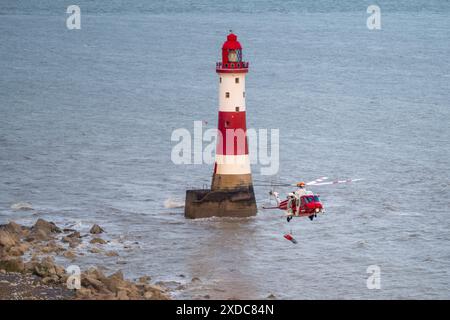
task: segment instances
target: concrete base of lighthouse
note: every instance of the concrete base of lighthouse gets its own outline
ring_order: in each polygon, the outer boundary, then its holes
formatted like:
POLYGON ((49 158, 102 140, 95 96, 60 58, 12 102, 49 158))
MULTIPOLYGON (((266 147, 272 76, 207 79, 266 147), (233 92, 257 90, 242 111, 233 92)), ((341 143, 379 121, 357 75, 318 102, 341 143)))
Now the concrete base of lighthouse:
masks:
POLYGON ((211 217, 215 216, 220 217, 248 217, 256 215, 257 211, 256 202, 254 194, 253 187, 249 187, 232 190, 187 190, 186 194, 185 211, 185 217, 190 219, 211 217))

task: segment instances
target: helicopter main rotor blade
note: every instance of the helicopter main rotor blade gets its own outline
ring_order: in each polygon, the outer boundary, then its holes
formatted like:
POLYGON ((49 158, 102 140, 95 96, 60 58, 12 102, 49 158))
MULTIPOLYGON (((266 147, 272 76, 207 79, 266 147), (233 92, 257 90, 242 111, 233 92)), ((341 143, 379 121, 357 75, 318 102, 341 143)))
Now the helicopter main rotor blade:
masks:
POLYGON ((314 180, 306 183, 306 185, 311 185, 322 182, 325 180, 330 179, 327 177, 321 177, 319 178, 314 180))
POLYGON ((256 183, 255 185, 255 183, 252 185, 257 186, 270 186, 268 187, 275 186, 296 186, 296 184, 262 184, 256 183))
MULTIPOLYGON (((359 181, 364 179, 348 179, 344 180, 324 181, 330 179, 327 177, 322 177, 315 180, 305 183, 305 185, 310 186, 315 186, 332 185, 336 184, 349 183, 359 181)), ((266 184, 268 183, 262 184, 256 183, 255 186, 268 186, 272 187, 276 186, 287 187, 294 187, 298 186, 298 184, 284 183, 270 184, 266 184)))
POLYGON ((337 184, 348 183, 359 181, 364 179, 347 179, 345 180, 339 180, 327 182, 315 183, 310 185, 316 186, 331 185, 337 184))

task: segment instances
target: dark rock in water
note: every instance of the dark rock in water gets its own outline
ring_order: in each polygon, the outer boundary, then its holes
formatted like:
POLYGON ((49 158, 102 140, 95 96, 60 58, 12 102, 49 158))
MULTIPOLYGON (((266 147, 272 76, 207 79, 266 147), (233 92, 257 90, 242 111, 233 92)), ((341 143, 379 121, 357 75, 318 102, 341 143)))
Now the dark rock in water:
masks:
POLYGON ((197 282, 201 282, 201 280, 197 277, 193 277, 191 280, 192 283, 197 282))
POLYGON ((275 295, 271 293, 271 295, 270 293, 267 297, 267 299, 276 299, 276 296, 275 295))
POLYGON ((81 240, 77 239, 73 239, 75 240, 69 242, 69 247, 71 248, 75 248, 79 245, 81 244, 81 240))
POLYGON ((80 232, 76 231, 68 235, 67 236, 67 237, 72 238, 81 238, 81 236, 80 232))
POLYGON ((40 250, 41 252, 46 254, 49 253, 60 253, 64 251, 65 249, 54 241, 53 239, 52 241, 50 241, 46 244, 41 246, 39 245, 35 245, 34 249, 36 250, 40 250))
POLYGON ((115 251, 108 251, 104 254, 109 257, 115 257, 120 255, 115 251))
POLYGON ((102 250, 98 248, 94 247, 92 248, 90 248, 89 251, 91 253, 97 254, 102 252, 102 250))
POLYGON ((105 244, 108 242, 100 238, 95 238, 91 240, 90 243, 93 244, 105 244))
POLYGON ((181 283, 174 281, 159 281, 154 284, 154 285, 159 287, 165 290, 175 290, 182 285, 181 283))
POLYGON ((47 241, 51 239, 51 236, 44 231, 42 230, 33 230, 28 237, 25 238, 25 241, 29 242, 40 241, 47 241))
POLYGON ((82 242, 81 237, 79 232, 75 232, 73 233, 68 235, 62 238, 61 241, 65 243, 69 243, 69 247, 72 248, 76 248, 82 242))
POLYGON ((53 222, 49 222, 43 219, 38 219, 36 223, 31 228, 31 232, 30 234, 25 240, 29 242, 36 241, 47 241, 51 239, 53 234, 57 233, 61 233, 61 229, 56 226, 53 222))
POLYGON ((90 233, 93 234, 99 234, 104 232, 104 228, 103 230, 99 225, 95 224, 94 224, 90 230, 90 233))
POLYGON ((56 226, 53 222, 49 222, 43 219, 38 219, 34 226, 32 227, 32 231, 38 230, 42 230, 43 231, 47 234, 56 233, 61 233, 61 229, 56 226))
POLYGON ((73 251, 69 250, 65 252, 64 252, 63 256, 68 259, 72 259, 76 258, 76 254, 73 251))

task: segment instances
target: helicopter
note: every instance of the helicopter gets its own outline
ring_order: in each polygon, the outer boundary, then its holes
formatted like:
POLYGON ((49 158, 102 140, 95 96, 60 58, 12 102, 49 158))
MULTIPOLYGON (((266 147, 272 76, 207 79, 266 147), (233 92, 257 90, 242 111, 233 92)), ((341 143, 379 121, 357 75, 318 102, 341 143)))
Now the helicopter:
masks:
POLYGON ((296 197, 294 193, 289 193, 286 200, 280 200, 278 192, 272 192, 271 195, 273 195, 277 202, 277 207, 263 207, 263 209, 278 209, 286 211, 286 215, 288 223, 294 217, 309 217, 310 220, 313 220, 319 213, 323 213, 325 212, 322 204, 318 195, 311 192, 307 194, 300 196, 300 198, 296 197))
POLYGON ((322 177, 320 178, 306 183, 302 182, 294 184, 277 184, 271 186, 294 186, 300 188, 294 193, 289 193, 285 200, 281 200, 278 192, 272 190, 268 193, 275 198, 277 205, 268 207, 263 205, 262 209, 278 209, 286 212, 285 216, 288 223, 295 217, 308 217, 311 221, 318 216, 316 215, 325 213, 325 210, 319 195, 305 189, 305 186, 319 186, 346 183, 362 180, 363 179, 352 179, 328 181, 329 177, 322 177))

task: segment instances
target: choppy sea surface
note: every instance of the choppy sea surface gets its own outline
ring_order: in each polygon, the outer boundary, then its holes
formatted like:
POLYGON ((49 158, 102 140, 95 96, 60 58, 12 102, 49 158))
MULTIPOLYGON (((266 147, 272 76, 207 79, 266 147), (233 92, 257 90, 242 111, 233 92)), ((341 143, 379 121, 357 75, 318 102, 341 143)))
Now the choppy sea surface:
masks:
POLYGON ((65 264, 102 265, 112 271, 122 269, 129 278, 150 274, 154 280, 170 281, 174 286, 186 284, 173 295, 182 298, 266 298, 271 294, 280 299, 352 298, 363 299, 450 298, 450 6, 448 1, 380 1, 382 30, 372 31, 366 27, 368 1, 268 1, 170 1, 77 1, 81 9, 81 30, 66 29, 67 1, 8 1, 0 1, 0 224, 12 220, 29 225, 39 217, 87 231, 94 222, 107 229, 108 249, 119 251, 119 258, 87 253, 73 262, 62 260, 65 264), (244 47, 244 58, 251 63, 247 81, 247 126, 255 129, 280 128, 280 168, 277 177, 261 176, 261 165, 252 165, 258 206, 267 203, 269 187, 258 185, 276 179, 293 182, 321 177, 365 179, 354 184, 311 188, 321 196, 328 213, 315 220, 294 220, 288 225, 279 212, 259 210, 257 217, 245 219, 216 219, 186 220, 183 215, 184 190, 210 183, 212 165, 176 165, 171 162, 172 131, 177 128, 193 129, 193 121, 202 120, 210 129, 216 125, 218 80, 214 69, 222 42, 229 29, 235 31, 244 47), (369 265, 381 267, 381 289, 369 290, 366 284, 369 265), (283 239, 283 234, 292 231, 299 244, 295 245, 283 239), (30 204, 34 210, 18 210, 22 201, 30 204))

